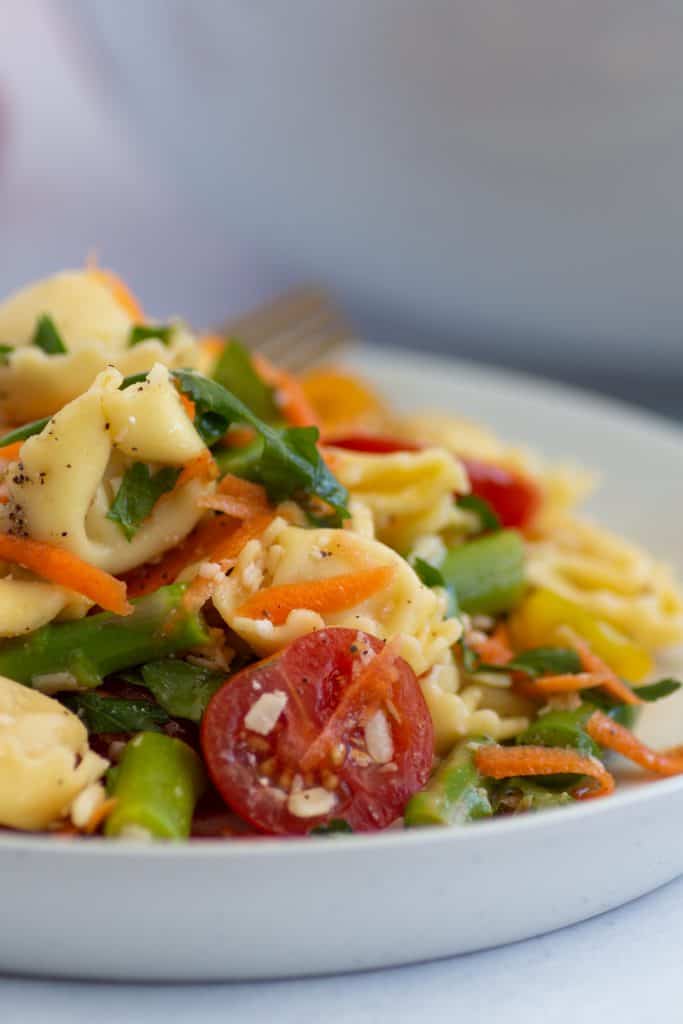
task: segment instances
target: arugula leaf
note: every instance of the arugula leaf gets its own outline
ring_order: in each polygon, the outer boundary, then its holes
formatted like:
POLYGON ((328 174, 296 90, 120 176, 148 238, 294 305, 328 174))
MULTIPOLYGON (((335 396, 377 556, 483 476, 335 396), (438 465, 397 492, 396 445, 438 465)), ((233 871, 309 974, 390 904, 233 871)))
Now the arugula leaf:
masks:
POLYGON ((9 357, 15 350, 13 346, 8 345, 4 344, 0 344, 0 365, 6 365, 9 361, 9 357))
POLYGON ((51 417, 44 418, 30 422, 12 431, 0 438, 0 446, 3 447, 26 439, 37 434, 41 433, 50 421, 51 417))
POLYGON ((503 665, 494 665, 481 662, 479 668, 485 671, 507 673, 514 670, 523 673, 532 678, 544 675, 575 674, 581 672, 581 663, 577 654, 573 649, 554 647, 540 647, 525 651, 503 665))
MULTIPOLYGON (((484 665, 481 661, 479 655, 470 647, 465 638, 464 627, 463 632, 456 644, 461 648, 464 671, 471 675, 480 669, 490 670, 492 666, 484 665)), ((500 670, 500 666, 495 666, 495 670, 500 670)))
POLYGON ((132 327, 129 334, 128 347, 132 347, 146 340, 155 339, 160 341, 165 345, 169 345, 171 340, 173 329, 173 325, 161 325, 139 324, 132 327))
POLYGON ((348 492, 332 475, 323 461, 317 448, 318 432, 316 427, 294 427, 280 431, 265 423, 235 396, 221 385, 192 371, 176 370, 173 374, 183 392, 194 401, 196 409, 195 427, 208 445, 215 443, 226 431, 232 423, 239 422, 252 426, 259 436, 243 469, 244 476, 264 485, 271 500, 277 502, 292 497, 299 499, 306 495, 309 507, 314 509, 314 500, 318 499, 331 507, 332 513, 324 521, 331 525, 337 525, 348 516, 347 508, 348 492))
POLYGON ((115 498, 106 517, 119 525, 128 541, 131 541, 141 524, 151 513, 158 499, 165 493, 173 489, 181 470, 175 467, 164 467, 152 476, 146 463, 136 462, 127 469, 115 498))
POLYGON ((226 674, 193 665, 181 660, 173 659, 163 659, 158 661, 149 662, 141 667, 142 684, 150 690, 160 706, 172 716, 189 719, 199 723, 211 697, 224 683, 226 674))
POLYGON ((309 831, 308 835, 325 836, 332 836, 340 834, 352 834, 353 830, 346 820, 333 818, 327 824, 323 824, 316 826, 309 831))
MULTIPOLYGON (((654 683, 632 688, 634 693, 642 700, 646 702, 654 702, 664 698, 678 691, 683 684, 675 679, 665 678, 654 683)), ((584 691, 584 697, 595 705, 604 710, 623 706, 620 702, 600 688, 592 688, 584 691)))
POLYGON ((458 506, 477 515, 481 524, 481 528, 483 532, 492 532, 502 530, 502 525, 497 515, 490 504, 483 499, 473 494, 461 495, 457 500, 458 506))
POLYGON ((63 354, 68 351, 55 324, 51 316, 44 314, 39 317, 37 323, 32 339, 32 344, 40 348, 48 355, 63 354))
POLYGON ((165 710, 149 701, 104 697, 94 692, 65 694, 61 698, 61 702, 78 716, 84 723, 90 733, 122 733, 148 731, 161 731, 160 727, 169 721, 169 716, 165 710))
POLYGON ((415 557, 409 562, 423 584, 430 588, 441 588, 445 590, 448 598, 447 613, 449 617, 457 614, 459 611, 454 587, 446 582, 440 570, 428 562, 418 557, 415 557))
POLYGON ((268 387, 255 370, 248 350, 238 341, 230 339, 226 344, 211 374, 212 378, 242 401, 255 415, 268 422, 276 421, 280 418, 272 387, 268 387))

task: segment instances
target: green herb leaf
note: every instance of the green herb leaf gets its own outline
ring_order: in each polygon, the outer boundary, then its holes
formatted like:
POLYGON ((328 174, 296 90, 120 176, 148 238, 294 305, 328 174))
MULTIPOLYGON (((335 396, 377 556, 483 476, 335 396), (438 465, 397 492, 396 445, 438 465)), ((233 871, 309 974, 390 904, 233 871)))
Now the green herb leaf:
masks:
POLYGON ((581 672, 581 663, 579 655, 571 648, 540 647, 525 651, 518 655, 502 668, 506 671, 515 671, 522 672, 533 678, 544 675, 575 674, 581 672))
POLYGON ((442 588, 446 592, 448 599, 447 614, 449 617, 458 614, 458 609, 457 600, 454 588, 446 582, 440 570, 428 562, 418 557, 415 557, 409 562, 423 584, 430 588, 442 588))
MULTIPOLYGON (((473 674, 481 668, 489 671, 493 667, 482 664, 478 654, 467 644, 463 630, 463 634, 458 642, 461 649, 464 669, 469 674, 473 674)), ((501 670, 499 666, 493 666, 497 670, 501 670)))
POLYGON ((316 826, 309 831, 308 835, 325 836, 332 836, 342 834, 352 834, 353 830, 346 820, 342 819, 331 819, 327 824, 316 826))
POLYGON ((141 700, 131 700, 105 697, 93 692, 66 694, 61 697, 61 702, 80 717, 90 733, 123 733, 147 731, 160 731, 160 727, 169 721, 169 716, 165 710, 149 701, 141 700))
POLYGON ((133 326, 130 331, 128 343, 128 347, 132 347, 144 341, 153 339, 161 341, 165 345, 169 345, 172 337, 173 329, 173 325, 163 325, 139 324, 133 326))
POLYGON ((200 721, 210 699, 225 681, 226 674, 199 667, 178 659, 164 659, 157 661, 149 662, 141 667, 142 683, 151 691, 159 705, 173 717, 187 718, 195 722, 200 721))
POLYGON ((107 518, 117 523, 130 542, 142 523, 151 513, 158 499, 165 493, 173 489, 181 471, 174 467, 165 467, 153 475, 146 464, 137 462, 127 469, 115 498, 107 514, 107 518))
POLYGON ((51 417, 44 418, 28 423, 12 431, 0 438, 0 446, 3 447, 26 439, 37 434, 41 433, 50 421, 51 417))
POLYGON ((9 361, 9 357, 15 350, 13 346, 8 345, 4 344, 0 344, 0 365, 7 365, 9 361))
POLYGON ((248 350, 237 341, 230 339, 226 344, 212 372, 211 377, 238 398, 256 415, 267 422, 277 421, 280 417, 272 389, 268 387, 255 370, 248 350))
POLYGON ((219 384, 191 371, 177 370, 174 375, 182 391, 194 401, 197 412, 195 426, 208 445, 218 440, 233 422, 252 426, 259 436, 258 442, 251 446, 250 458, 243 466, 243 476, 264 485, 271 500, 277 502, 292 497, 298 500, 306 499, 307 507, 315 513, 314 500, 318 499, 331 507, 332 513, 323 520, 330 525, 337 525, 348 516, 347 506, 348 494, 326 467, 317 448, 318 432, 316 427, 290 428, 280 431, 265 423, 235 396, 219 384))
POLYGON ((461 495, 457 500, 458 506, 477 515, 481 524, 481 528, 483 532, 491 532, 500 530, 502 525, 497 515, 490 504, 485 500, 473 494, 461 495))
POLYGON ((41 349, 48 355, 64 354, 68 351, 55 324, 51 316, 47 315, 41 315, 38 319, 31 343, 41 349))

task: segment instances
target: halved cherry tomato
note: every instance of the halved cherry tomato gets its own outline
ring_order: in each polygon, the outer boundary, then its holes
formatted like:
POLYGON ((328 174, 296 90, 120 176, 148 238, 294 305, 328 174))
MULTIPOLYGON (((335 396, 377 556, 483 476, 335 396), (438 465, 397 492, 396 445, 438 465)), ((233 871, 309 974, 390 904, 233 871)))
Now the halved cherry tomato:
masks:
POLYGON ((332 446, 365 453, 384 454, 391 454, 404 451, 418 451, 423 447, 413 442, 378 435, 362 434, 346 435, 342 437, 326 439, 325 443, 332 446))
POLYGON ((433 723, 412 668, 379 639, 351 629, 329 628, 303 636, 276 656, 249 667, 227 681, 211 700, 202 721, 201 744, 210 775, 221 796, 234 811, 261 831, 273 834, 302 834, 337 817, 346 820, 355 831, 383 829, 400 816, 409 797, 426 783, 431 770, 433 754, 433 723), (264 710, 275 693, 281 709, 271 729, 250 710, 266 695, 270 695, 258 710, 264 710))
POLYGON ((467 458, 461 459, 469 478, 473 494, 487 502, 492 508, 504 527, 523 528, 529 525, 539 508, 542 500, 541 492, 537 484, 529 478, 495 465, 467 458))

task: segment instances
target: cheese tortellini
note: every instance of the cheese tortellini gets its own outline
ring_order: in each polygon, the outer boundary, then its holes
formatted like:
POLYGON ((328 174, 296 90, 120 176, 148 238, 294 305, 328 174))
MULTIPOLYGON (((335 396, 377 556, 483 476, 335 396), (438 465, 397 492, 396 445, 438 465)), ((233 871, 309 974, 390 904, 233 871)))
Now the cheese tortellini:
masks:
POLYGON ((432 448, 421 451, 378 455, 331 448, 329 452, 329 462, 336 476, 356 500, 361 502, 372 514, 376 537, 399 551, 408 552, 419 538, 448 528, 456 524, 460 516, 453 496, 469 492, 469 482, 461 463, 443 448, 432 448))
POLYGON ((198 349, 192 336, 179 324, 174 326, 167 345, 160 339, 150 338, 130 347, 130 333, 134 323, 131 313, 99 274, 88 270, 61 273, 29 286, 7 299, 0 307, 0 344, 13 348, 0 367, 0 416, 10 422, 24 422, 50 415, 87 389, 98 374, 109 365, 114 365, 126 375, 148 370, 158 361, 171 367, 196 365, 198 349), (67 349, 65 354, 49 354, 31 344, 38 320, 43 314, 51 317, 67 349))
POLYGON ((446 600, 444 595, 423 585, 406 561, 384 544, 340 529, 302 529, 278 517, 260 539, 250 541, 242 551, 231 574, 218 584, 213 595, 214 604, 228 625, 261 656, 276 652, 301 635, 328 626, 339 626, 358 629, 384 639, 400 636, 402 655, 418 675, 428 671, 437 660, 450 659, 450 649, 461 634, 459 620, 445 617, 446 600), (360 604, 345 611, 323 615, 308 609, 293 610, 284 625, 273 625, 270 621, 249 619, 236 613, 241 604, 261 588, 324 578, 383 565, 393 566, 394 574, 387 586, 360 604))
POLYGON ((163 495, 129 541, 116 522, 106 518, 126 470, 134 462, 150 463, 153 470, 161 466, 181 467, 205 451, 205 446, 184 410, 166 368, 158 363, 143 382, 119 391, 122 376, 112 368, 100 374, 90 389, 55 415, 41 433, 23 442, 19 462, 11 464, 8 475, 9 504, 3 506, 9 527, 15 532, 65 548, 85 561, 111 573, 121 573, 154 558, 183 539, 201 517, 200 497, 215 485, 205 479, 192 479, 163 495))
POLYGON ((43 830, 66 815, 73 801, 83 789, 101 777, 108 766, 108 762, 89 749, 87 730, 79 718, 54 699, 4 677, 0 677, 0 825, 23 830, 43 830))

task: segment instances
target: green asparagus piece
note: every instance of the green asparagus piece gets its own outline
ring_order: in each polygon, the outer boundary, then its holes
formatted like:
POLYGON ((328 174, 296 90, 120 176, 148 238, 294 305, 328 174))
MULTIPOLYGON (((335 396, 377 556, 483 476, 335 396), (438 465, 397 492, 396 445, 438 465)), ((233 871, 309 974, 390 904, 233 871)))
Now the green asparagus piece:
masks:
POLYGON ((546 789, 527 778, 512 778, 501 781, 494 789, 492 799, 495 814, 505 814, 544 810, 560 806, 564 806, 573 802, 572 796, 566 791, 558 792, 546 789))
MULTIPOLYGON (((172 584, 134 602, 134 611, 130 616, 122 617, 107 612, 89 616, 78 621, 50 624, 41 628, 24 638, 14 638, 0 643, 0 674, 17 681, 41 689, 41 676, 53 677, 57 673, 69 673, 82 688, 100 685, 104 676, 148 661, 165 657, 208 643, 209 635, 201 615, 184 613, 180 605, 186 585, 172 584)), ((45 681, 51 689, 55 688, 53 680, 45 681)))
POLYGON ((441 764, 423 790, 412 796, 405 809, 404 818, 406 827, 433 825, 456 825, 490 816, 492 811, 487 789, 474 764, 473 748, 477 745, 470 740, 458 744, 451 753, 441 764))
POLYGON ((524 548, 521 536, 514 530, 503 530, 448 550, 440 569, 446 583, 454 588, 459 607, 466 613, 495 615, 511 610, 519 603, 525 588, 524 561, 524 548))
POLYGON ((536 745, 550 747, 573 748, 586 755, 599 756, 601 752, 600 748, 592 739, 585 729, 586 724, 596 708, 588 704, 583 704, 574 711, 551 711, 540 716, 528 726, 526 730, 517 736, 516 743, 523 745, 536 745))
POLYGON ((200 757, 184 742, 157 732, 145 732, 139 734, 126 745, 121 759, 114 772, 110 792, 117 802, 105 825, 105 834, 109 837, 126 837, 168 839, 183 839, 189 836, 194 807, 206 784, 206 778, 200 757))

